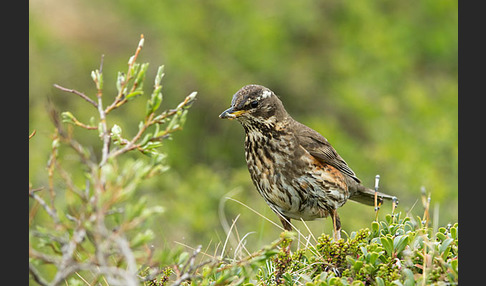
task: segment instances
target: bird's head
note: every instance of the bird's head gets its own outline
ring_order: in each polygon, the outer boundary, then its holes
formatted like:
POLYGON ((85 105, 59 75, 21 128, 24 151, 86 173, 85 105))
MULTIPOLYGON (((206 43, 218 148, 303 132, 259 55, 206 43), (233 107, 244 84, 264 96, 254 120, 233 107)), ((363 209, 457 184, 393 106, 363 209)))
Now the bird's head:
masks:
POLYGON ((281 120, 287 116, 287 114, 280 99, 269 89, 263 86, 253 84, 244 86, 234 94, 230 107, 218 116, 223 119, 236 119, 244 126, 261 126, 262 124, 266 126, 274 125, 277 121, 281 120))

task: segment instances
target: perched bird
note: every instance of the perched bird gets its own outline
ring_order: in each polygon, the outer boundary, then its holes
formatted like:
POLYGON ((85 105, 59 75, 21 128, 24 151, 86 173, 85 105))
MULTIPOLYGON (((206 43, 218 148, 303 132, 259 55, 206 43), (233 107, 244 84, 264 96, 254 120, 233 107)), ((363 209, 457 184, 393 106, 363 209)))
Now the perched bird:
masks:
POLYGON ((331 216, 334 228, 334 239, 339 240, 341 225, 337 210, 349 199, 369 205, 375 205, 376 199, 380 205, 384 198, 391 200, 395 197, 364 187, 356 175, 343 159, 323 136, 314 130, 296 121, 288 114, 279 98, 269 89, 263 86, 254 84, 244 86, 234 94, 230 107, 218 116, 223 119, 235 119, 241 123, 246 133, 245 144, 245 155, 250 175, 255 186, 260 194, 273 211, 278 215, 285 230, 292 231, 291 219, 301 220, 310 220, 331 216))

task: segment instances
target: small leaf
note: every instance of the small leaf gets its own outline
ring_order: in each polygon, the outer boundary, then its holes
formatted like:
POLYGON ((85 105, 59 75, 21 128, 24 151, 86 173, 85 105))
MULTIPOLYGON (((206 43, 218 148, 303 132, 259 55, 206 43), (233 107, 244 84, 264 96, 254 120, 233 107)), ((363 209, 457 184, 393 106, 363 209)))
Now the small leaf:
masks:
POLYGON ((381 237, 381 239, 380 239, 384 249, 385 249, 386 253, 391 256, 393 253, 393 240, 389 237, 381 237))
POLYGON ((71 112, 66 111, 61 113, 62 121, 63 123, 67 123, 74 124, 76 120, 76 119, 71 112))
POLYGON ((164 76, 164 66, 162 65, 163 66, 159 66, 155 79, 155 81, 154 86, 156 87, 160 86, 160 83, 162 79, 164 76))
POLYGON ((137 89, 140 88, 142 88, 142 85, 145 78, 145 75, 149 65, 149 63, 145 63, 140 65, 140 68, 137 74, 137 76, 134 82, 134 85, 137 85, 137 89))
POLYGON ((104 84, 103 78, 103 74, 98 71, 100 70, 96 70, 98 79, 97 85, 97 89, 100 90, 104 89, 103 88, 103 82, 104 84))
POLYGON ((143 232, 141 232, 137 233, 133 239, 131 241, 130 246, 133 248, 135 248, 147 243, 153 239, 155 235, 154 234, 152 230, 148 229, 143 232))
POLYGON ((125 96, 127 97, 124 97, 128 100, 131 100, 138 96, 143 94, 143 91, 141 90, 137 90, 133 92, 132 92, 125 96))
POLYGON ((158 109, 162 102, 162 95, 161 91, 162 87, 159 87, 155 89, 152 95, 152 96, 153 103, 152 112, 154 112, 158 109))
POLYGON ((114 124, 111 130, 112 136, 116 137, 120 137, 122 132, 122 129, 116 124, 114 124))
POLYGON ((441 254, 445 252, 448 248, 451 243, 452 243, 453 239, 451 238, 447 238, 447 239, 443 241, 439 248, 439 253, 441 253, 441 254))
POLYGON ((361 269, 363 265, 363 261, 359 260, 358 260, 354 263, 353 268, 353 269, 356 273, 357 272, 361 269))
POLYGON ((452 259, 450 263, 452 268, 452 269, 457 276, 458 272, 458 261, 457 259, 453 259, 453 261, 452 259))
POLYGON ((130 57, 128 63, 130 65, 132 65, 133 64, 135 60, 135 56, 134 55, 130 57))
POLYGON ((97 80, 97 76, 95 71, 92 71, 91 73, 91 77, 94 82, 98 81, 97 80))
POLYGON ((393 221, 392 218, 391 214, 387 214, 385 217, 385 221, 386 220, 388 224, 392 224, 393 221))
POLYGON ((395 252, 398 256, 405 248, 408 244, 408 236, 406 235, 402 235, 394 238, 393 243, 393 247, 395 251, 395 252))
POLYGON ((439 233, 436 233, 436 237, 441 241, 443 241, 447 238, 445 234, 441 232, 437 232, 439 233))
POLYGON ((413 271, 407 268, 404 268, 402 271, 402 272, 406 278, 405 279, 403 286, 415 285, 415 280, 414 276, 413 271))
POLYGON ((375 252, 371 252, 369 256, 369 260, 370 264, 373 264, 374 265, 379 255, 379 253, 375 252))
POLYGON ((189 253, 187 252, 182 252, 179 257, 178 262, 177 264, 180 265, 184 264, 188 259, 189 257, 189 253))
POLYGON ((142 140, 139 144, 141 145, 139 146, 144 146, 152 137, 153 134, 151 133, 147 133, 149 134, 146 134, 142 140))
POLYGON ((126 77, 125 79, 125 74, 122 72, 118 72, 116 84, 116 86, 118 93, 121 93, 122 85, 124 84, 126 77))
POLYGON ((373 221, 371 226, 372 232, 372 233, 376 233, 376 235, 379 231, 379 223, 375 221, 373 221))
POLYGON ((451 227, 450 232, 450 234, 453 239, 457 239, 457 228, 455 227, 451 227))
POLYGON ((148 117, 153 111, 153 104, 152 100, 148 100, 146 104, 145 116, 148 117))
POLYGON ((346 256, 346 260, 350 265, 354 265, 356 261, 354 258, 348 255, 346 256))

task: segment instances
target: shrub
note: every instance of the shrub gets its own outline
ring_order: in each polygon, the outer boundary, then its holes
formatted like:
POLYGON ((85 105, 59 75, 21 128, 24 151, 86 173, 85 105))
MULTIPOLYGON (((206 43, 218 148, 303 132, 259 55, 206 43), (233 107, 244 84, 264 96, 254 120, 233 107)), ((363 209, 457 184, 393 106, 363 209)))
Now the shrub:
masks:
MULTIPOLYGON (((103 105, 104 94, 103 63, 91 75, 96 87, 95 99, 79 91, 55 85, 60 90, 77 95, 96 111, 97 117, 92 117, 89 123, 84 123, 69 111, 62 112, 60 119, 52 106, 50 112, 55 126, 50 157, 47 164, 48 187, 29 187, 30 205, 29 240, 29 267, 31 278, 41 285, 56 285, 63 283, 70 285, 79 285, 81 281, 91 284, 104 282, 110 285, 140 285, 139 267, 150 260, 152 250, 146 245, 154 236, 148 221, 164 210, 162 206, 147 207, 147 198, 137 195, 137 188, 142 181, 162 172, 168 167, 164 164, 165 155, 160 150, 163 141, 182 128, 188 109, 195 100, 196 92, 191 93, 174 109, 159 111, 163 99, 161 81, 164 75, 162 65, 158 68, 152 93, 147 101, 145 113, 139 123, 137 133, 132 136, 125 135, 120 125, 108 121, 112 112, 144 94, 143 86, 148 63, 138 63, 137 59, 145 41, 142 36, 134 55, 129 59, 126 73, 118 72, 116 84, 117 93, 108 106, 103 105), (89 146, 82 144, 83 130, 88 130, 88 136, 97 136, 102 143, 98 146, 89 146), (137 151, 147 156, 127 156, 133 151, 137 151)), ((36 140, 33 132, 29 140, 36 140)))

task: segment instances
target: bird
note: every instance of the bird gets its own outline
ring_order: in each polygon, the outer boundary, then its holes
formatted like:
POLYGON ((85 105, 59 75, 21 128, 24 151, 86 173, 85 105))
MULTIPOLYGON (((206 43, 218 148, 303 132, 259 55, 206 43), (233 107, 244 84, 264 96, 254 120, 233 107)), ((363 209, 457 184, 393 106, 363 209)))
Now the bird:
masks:
POLYGON ((250 84, 242 87, 232 97, 231 106, 218 116, 222 119, 235 119, 243 126, 245 133, 244 147, 245 151, 245 157, 252 182, 269 207, 277 214, 285 231, 292 231, 291 219, 308 221, 331 216, 333 224, 333 237, 336 241, 340 239, 341 224, 337 209, 343 206, 348 199, 371 206, 381 205, 384 199, 396 201, 396 197, 365 187, 355 173, 331 145, 326 138, 316 131, 292 118, 277 95, 270 89, 258 84, 250 84))

